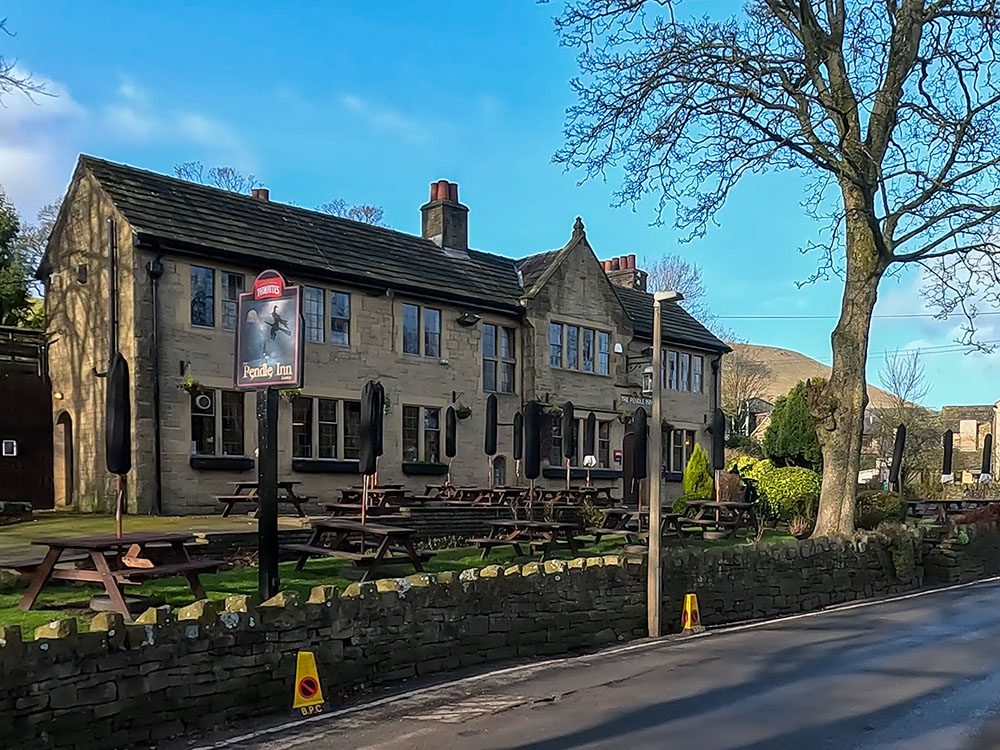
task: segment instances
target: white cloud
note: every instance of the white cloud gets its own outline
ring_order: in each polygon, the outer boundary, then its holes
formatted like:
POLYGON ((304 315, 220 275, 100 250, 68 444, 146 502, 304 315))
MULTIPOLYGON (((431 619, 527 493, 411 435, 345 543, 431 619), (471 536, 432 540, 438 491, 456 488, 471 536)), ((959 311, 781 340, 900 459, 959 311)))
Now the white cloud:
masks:
POLYGON ((411 143, 421 143, 426 142, 429 128, 416 118, 408 117, 397 111, 370 101, 352 94, 346 94, 341 97, 341 104, 375 131, 399 137, 411 143))
POLYGON ((17 92, 4 97, 0 111, 0 184, 23 213, 32 218, 36 209, 58 197, 68 180, 75 155, 73 144, 74 134, 87 117, 84 108, 74 100, 64 86, 36 74, 34 80, 44 85, 47 94, 33 94, 30 98, 17 92))

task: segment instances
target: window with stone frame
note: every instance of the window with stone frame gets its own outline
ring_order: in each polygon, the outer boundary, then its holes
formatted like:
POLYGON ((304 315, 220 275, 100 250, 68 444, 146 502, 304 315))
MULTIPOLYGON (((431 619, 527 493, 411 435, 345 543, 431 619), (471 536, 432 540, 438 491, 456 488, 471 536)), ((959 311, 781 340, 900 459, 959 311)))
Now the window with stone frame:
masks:
POLYGON ((292 400, 292 455, 296 458, 313 458, 313 439, 312 435, 313 415, 313 399, 305 396, 295 396, 292 400))
POLYGON ((680 353, 680 391, 691 391, 691 386, 690 374, 691 366, 691 355, 687 353, 680 353))
POLYGON ((596 329, 561 323, 550 323, 549 332, 549 358, 551 367, 577 371, 605 376, 610 375, 610 333, 596 329))
POLYGON ((220 277, 222 290, 221 309, 223 330, 235 331, 237 326, 238 304, 239 296, 244 292, 244 275, 222 271, 220 277))
POLYGON ((704 361, 702 356, 692 356, 692 385, 691 390, 695 393, 701 393, 703 390, 703 375, 704 361))
POLYGON ((221 413, 222 455, 227 456, 245 456, 244 423, 244 410, 245 400, 243 392, 223 390, 221 394, 222 415, 221 413))
POLYGON ((611 425, 611 421, 599 421, 598 426, 597 444, 598 452, 597 458, 599 468, 610 468, 610 453, 611 425))
POLYGON ((215 390, 199 390, 191 394, 191 452, 196 455, 205 455, 212 456, 216 455, 216 435, 215 390))
POLYGON ((347 293, 336 291, 330 291, 330 313, 331 319, 330 342, 337 345, 346 347, 350 345, 351 295, 347 293))
POLYGON ((303 290, 303 314, 305 326, 305 335, 306 341, 314 343, 324 343, 325 297, 325 290, 317 287, 305 286, 303 290))
POLYGON ((301 459, 357 460, 360 453, 360 401, 304 396, 295 396, 292 401, 292 445, 293 457, 301 459))
POLYGON ((561 368, 563 365, 563 328, 562 324, 556 323, 551 323, 549 329, 549 352, 550 366, 554 368, 561 368))
POLYGON ((610 365, 610 334, 600 330, 597 334, 598 340, 598 374, 603 375, 609 375, 610 365))
POLYGON ((424 407, 405 404, 402 409, 402 462, 407 463, 440 463, 441 455, 441 430, 440 409, 436 407, 424 407))
POLYGON ((441 358, 441 345, 442 325, 441 310, 404 302, 403 307, 403 354, 420 355, 433 358, 441 358))
POLYGON ((515 329, 487 323, 483 325, 482 345, 483 367, 483 388, 485 392, 514 393, 516 376, 515 339, 515 329))
POLYGON ((193 455, 216 456, 245 456, 244 419, 244 393, 235 391, 207 389, 199 389, 190 397, 191 425, 191 451, 193 455))
POLYGON ((190 269, 190 319, 192 325, 203 327, 214 327, 215 323, 214 308, 214 288, 215 274, 214 269, 192 265, 190 269))

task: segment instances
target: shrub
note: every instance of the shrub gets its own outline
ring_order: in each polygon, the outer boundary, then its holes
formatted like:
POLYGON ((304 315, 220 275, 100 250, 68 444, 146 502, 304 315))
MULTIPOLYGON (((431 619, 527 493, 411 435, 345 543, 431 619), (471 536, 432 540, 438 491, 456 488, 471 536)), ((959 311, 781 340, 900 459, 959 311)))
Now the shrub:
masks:
POLYGON ((757 440, 750 436, 732 434, 726 441, 726 448, 742 452, 752 457, 763 458, 763 452, 760 444, 757 440))
POLYGON ((860 529, 872 530, 884 522, 900 522, 905 518, 906 502, 896 493, 884 491, 866 491, 858 494, 856 505, 855 526, 860 529))
POLYGON ((817 434, 815 419, 810 412, 809 399, 806 382, 799 382, 787 395, 777 399, 772 410, 770 423, 766 431, 762 445, 764 455, 772 459, 818 470, 822 469, 822 455, 817 434))
POLYGON ((759 482, 768 474, 778 469, 770 459, 765 459, 754 463, 741 474, 745 477, 759 482))
POLYGON ((763 474, 758 480, 758 488, 760 508, 763 515, 776 521, 787 521, 794 516, 799 515, 808 516, 815 512, 815 500, 819 494, 821 486, 821 476, 812 470, 800 467, 784 467, 773 469, 763 474))
POLYGON ((700 445, 696 443, 684 471, 683 480, 683 488, 686 496, 705 499, 711 498, 713 493, 713 482, 707 453, 700 445))
POLYGON ((742 476, 746 476, 748 471, 760 461, 751 455, 737 454, 728 461, 726 467, 727 472, 735 470, 742 476))

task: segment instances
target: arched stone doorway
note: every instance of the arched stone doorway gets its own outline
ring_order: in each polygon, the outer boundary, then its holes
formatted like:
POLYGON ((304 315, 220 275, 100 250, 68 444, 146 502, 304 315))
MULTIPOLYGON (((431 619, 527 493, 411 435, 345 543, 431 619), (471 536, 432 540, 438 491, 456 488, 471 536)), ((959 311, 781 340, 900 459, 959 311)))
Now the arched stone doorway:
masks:
POLYGON ((68 412, 62 411, 57 418, 55 428, 53 446, 54 494, 56 506, 71 506, 74 501, 74 473, 72 417, 68 412))
POLYGON ((501 456, 496 456, 493 461, 493 483, 495 487, 500 487, 507 486, 507 463, 505 457, 501 456))

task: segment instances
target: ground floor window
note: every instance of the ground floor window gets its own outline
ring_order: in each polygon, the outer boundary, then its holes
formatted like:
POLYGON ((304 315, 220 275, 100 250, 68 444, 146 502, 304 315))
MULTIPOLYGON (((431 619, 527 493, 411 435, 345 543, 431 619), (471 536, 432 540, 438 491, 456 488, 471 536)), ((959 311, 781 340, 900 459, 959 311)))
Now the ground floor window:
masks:
POLYGON ((439 408, 404 405, 402 409, 402 459, 404 463, 440 463, 441 426, 439 408))
POLYGON ((292 399, 292 451, 295 458, 311 458, 350 460, 359 458, 360 440, 360 402, 356 401, 305 396, 297 396, 292 399))
POLYGON ((691 430, 674 429, 664 432, 662 440, 663 450, 663 462, 669 473, 683 473, 695 445, 695 432, 691 430))
POLYGON ((197 455, 206 455, 241 456, 245 455, 244 405, 244 393, 225 390, 207 390, 203 389, 191 394, 191 453, 197 455))
POLYGON ((611 421, 599 421, 598 426, 597 446, 598 450, 597 460, 600 468, 610 468, 610 453, 611 425, 611 421))

